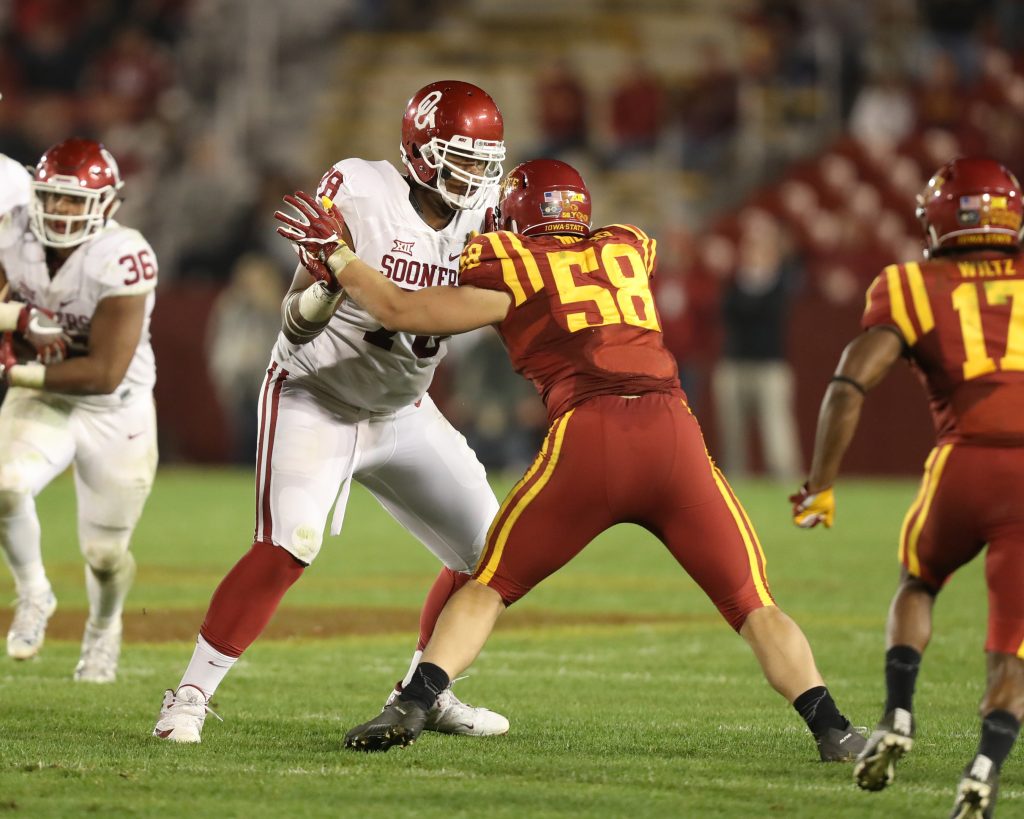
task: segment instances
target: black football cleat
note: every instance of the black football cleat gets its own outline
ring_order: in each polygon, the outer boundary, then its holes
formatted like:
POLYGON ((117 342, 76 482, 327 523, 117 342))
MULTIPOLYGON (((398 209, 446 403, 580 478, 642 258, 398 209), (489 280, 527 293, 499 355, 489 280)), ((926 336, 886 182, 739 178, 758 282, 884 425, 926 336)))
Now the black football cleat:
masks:
POLYGON ((384 708, 378 716, 348 731, 345 738, 345 747, 356 751, 369 752, 385 751, 395 746, 404 747, 413 743, 423 731, 428 713, 416 703, 400 700, 396 700, 384 708))
POLYGON ((823 736, 816 737, 821 762, 844 762, 853 761, 864 747, 865 737, 848 722, 845 729, 829 728, 823 736))
POLYGON ((956 800, 949 819, 992 819, 998 791, 998 771, 990 758, 979 755, 966 768, 958 786, 956 800))
POLYGON ((886 713, 868 738, 864 748, 859 755, 854 770, 854 781, 861 789, 871 791, 880 791, 892 783, 894 779, 896 762, 912 749, 914 740, 914 724, 912 715, 907 709, 895 708, 886 713))

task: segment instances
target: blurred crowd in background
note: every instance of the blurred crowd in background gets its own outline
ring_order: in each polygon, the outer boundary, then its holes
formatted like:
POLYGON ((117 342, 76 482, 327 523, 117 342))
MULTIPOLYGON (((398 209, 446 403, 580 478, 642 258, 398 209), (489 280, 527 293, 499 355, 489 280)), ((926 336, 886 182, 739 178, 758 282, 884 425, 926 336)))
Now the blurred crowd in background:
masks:
MULTIPOLYGON (((161 280, 154 332, 160 382, 162 456, 166 460, 250 460, 254 454, 256 397, 279 324, 279 303, 296 263, 287 244, 275 235, 272 215, 284 193, 312 186, 334 161, 349 156, 398 161, 398 132, 405 99, 426 82, 446 77, 471 80, 489 90, 505 113, 509 162, 550 155, 580 167, 595 197, 595 221, 636 222, 658 238, 660 265, 655 284, 665 335, 713 452, 731 478, 757 470, 788 481, 804 472, 801 438, 828 372, 803 376, 833 351, 828 338, 848 338, 870 279, 886 264, 921 257, 913 200, 932 171, 956 153, 985 153, 1024 174, 1024 4, 1013 0, 595 0, 587 3, 481 0, 310 0, 298 5, 256 0, 13 0, 0 6, 0 151, 31 166, 48 146, 74 134, 102 140, 119 160, 127 184, 119 221, 142 230, 157 251, 161 280)), ((544 433, 544 413, 530 386, 511 371, 495 334, 481 330, 456 342, 431 392, 489 467, 520 470, 544 433)))

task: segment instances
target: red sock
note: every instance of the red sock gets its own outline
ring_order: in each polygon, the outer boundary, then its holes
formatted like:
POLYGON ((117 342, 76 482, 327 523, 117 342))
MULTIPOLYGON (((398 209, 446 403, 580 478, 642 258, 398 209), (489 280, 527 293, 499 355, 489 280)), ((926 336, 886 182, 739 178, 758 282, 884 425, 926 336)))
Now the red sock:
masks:
POLYGON ((256 640, 271 619, 285 593, 307 567, 282 548, 262 542, 255 542, 251 548, 226 575, 213 594, 200 634, 216 650, 228 656, 238 657, 256 640))
POLYGON ((420 632, 416 651, 422 651, 429 641, 441 612, 449 598, 470 579, 470 575, 459 572, 443 567, 427 595, 420 617, 420 632))

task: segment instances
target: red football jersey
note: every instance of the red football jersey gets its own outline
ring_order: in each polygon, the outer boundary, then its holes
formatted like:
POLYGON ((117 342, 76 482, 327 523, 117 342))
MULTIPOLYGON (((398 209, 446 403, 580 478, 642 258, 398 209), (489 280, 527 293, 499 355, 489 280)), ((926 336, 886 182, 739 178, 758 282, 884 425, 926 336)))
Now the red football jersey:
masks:
POLYGON ((1024 445, 1024 259, 1020 256, 1001 256, 997 258, 949 258, 887 266, 868 289, 862 327, 889 325, 898 328, 909 348, 910 361, 926 388, 939 443, 974 443, 990 445, 1024 445))
POLYGON ((589 236, 554 236, 524 237, 504 231, 479 235, 466 246, 461 259, 460 284, 507 292, 514 300, 509 312, 498 328, 515 369, 534 383, 553 419, 587 399, 600 395, 632 395, 651 392, 674 392, 682 396, 675 359, 664 345, 660 321, 648 283, 656 263, 656 242, 637 227, 614 225, 593 231, 589 236))

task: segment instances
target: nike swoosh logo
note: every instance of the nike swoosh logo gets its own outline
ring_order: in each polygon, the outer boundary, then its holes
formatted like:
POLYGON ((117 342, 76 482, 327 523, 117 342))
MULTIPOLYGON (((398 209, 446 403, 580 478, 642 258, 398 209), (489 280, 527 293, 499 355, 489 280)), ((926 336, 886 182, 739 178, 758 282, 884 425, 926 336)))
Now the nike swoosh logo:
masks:
POLYGON ((228 668, 231 666, 216 663, 213 661, 208 661, 208 664, 214 667, 219 668, 228 668))
POLYGON ((461 252, 460 252, 453 255, 449 255, 449 261, 454 261, 458 259, 461 255, 461 252))
POLYGON ((58 310, 62 309, 67 306, 71 304, 74 300, 73 298, 66 301, 63 301, 58 304, 58 310))
MULTIPOLYGON (((128 440, 131 440, 138 437, 144 433, 142 432, 137 432, 133 434, 130 434, 127 436, 128 440)), ((213 664, 212 661, 211 664, 213 664)))

